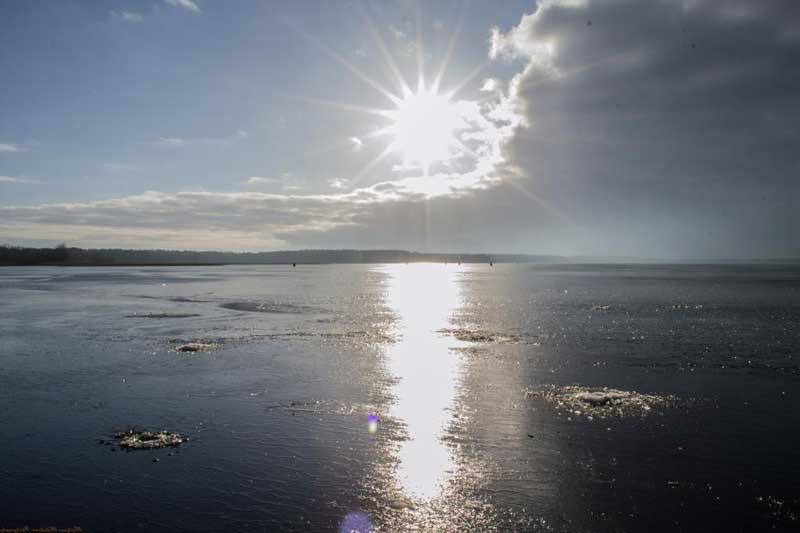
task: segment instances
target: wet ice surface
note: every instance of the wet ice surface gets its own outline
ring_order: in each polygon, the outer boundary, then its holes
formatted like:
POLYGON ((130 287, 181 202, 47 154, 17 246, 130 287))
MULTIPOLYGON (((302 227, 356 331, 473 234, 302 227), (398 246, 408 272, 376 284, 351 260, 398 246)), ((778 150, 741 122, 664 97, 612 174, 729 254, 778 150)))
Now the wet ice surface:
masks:
POLYGON ((247 301, 243 302, 230 302, 222 304, 221 307, 234 310, 251 312, 270 313, 298 313, 309 312, 313 310, 307 307, 289 303, 265 302, 258 302, 247 301))
POLYGON ((221 347, 220 345, 212 342, 187 342, 189 343, 180 344, 175 347, 176 352, 200 352, 218 349, 221 347))
POLYGON ((797 349, 800 344, 800 271, 780 267, 554 266, 393 265, 385 266, 106 268, 0 268, 0 458, 2 527, 80 525, 85 531, 338 531, 344 526, 381 531, 561 531, 788 530, 798 526, 797 478, 800 473, 797 349), (96 443, 130 427, 173 432, 189 439, 178 447, 126 451, 96 443), (187 354, 177 349, 193 343, 205 347, 187 354))

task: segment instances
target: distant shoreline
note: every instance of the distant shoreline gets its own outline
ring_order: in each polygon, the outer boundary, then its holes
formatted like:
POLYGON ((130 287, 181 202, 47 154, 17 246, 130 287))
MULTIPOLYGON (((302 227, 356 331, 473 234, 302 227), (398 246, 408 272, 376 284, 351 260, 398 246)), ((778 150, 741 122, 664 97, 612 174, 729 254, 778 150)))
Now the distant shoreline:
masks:
POLYGON ((111 249, 83 249, 62 245, 54 248, 37 248, 0 246, 0 265, 11 266, 196 266, 275 264, 352 264, 441 262, 464 263, 555 263, 569 261, 565 257, 544 255, 464 253, 423 253, 404 250, 393 250, 317 249, 267 252, 231 252, 111 249))
POLYGON ((800 258, 724 260, 698 259, 694 260, 650 259, 623 257, 536 255, 528 254, 452 253, 428 253, 400 250, 313 249, 266 252, 233 252, 111 249, 82 249, 63 245, 53 248, 40 248, 0 246, 0 266, 40 266, 153 267, 251 265, 294 265, 365 264, 439 263, 488 264, 585 265, 620 265, 624 264, 659 265, 800 265, 800 258))

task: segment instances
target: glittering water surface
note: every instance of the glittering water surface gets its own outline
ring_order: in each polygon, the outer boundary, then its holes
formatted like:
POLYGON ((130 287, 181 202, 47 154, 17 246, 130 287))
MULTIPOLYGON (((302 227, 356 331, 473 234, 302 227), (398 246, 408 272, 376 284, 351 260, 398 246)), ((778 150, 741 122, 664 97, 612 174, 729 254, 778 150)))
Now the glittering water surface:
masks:
POLYGON ((800 447, 799 387, 800 271, 793 267, 454 265, 405 265, 124 268, 0 268, 0 527, 81 527, 86 531, 492 531, 789 530, 800 526, 800 447), (132 429, 174 432, 189 439, 176 447, 122 451, 112 435, 132 429))
POLYGON ((405 424, 407 439, 400 443, 396 476, 409 496, 429 499, 439 493, 441 484, 452 469, 451 454, 442 439, 442 433, 453 411, 459 358, 449 352, 455 346, 451 339, 439 334, 437 330, 450 324, 450 317, 461 305, 461 294, 456 272, 436 264, 424 264, 386 270, 392 274, 388 281, 386 304, 397 317, 394 329, 399 340, 387 347, 388 370, 398 380, 391 390, 396 399, 388 413, 405 424))

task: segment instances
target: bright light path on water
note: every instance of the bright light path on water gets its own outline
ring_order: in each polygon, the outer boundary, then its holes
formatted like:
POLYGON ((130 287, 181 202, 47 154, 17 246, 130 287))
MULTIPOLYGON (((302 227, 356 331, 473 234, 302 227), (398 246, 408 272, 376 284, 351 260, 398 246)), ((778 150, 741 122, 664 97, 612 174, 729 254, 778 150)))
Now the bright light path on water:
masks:
POLYGON ((390 371, 400 380, 394 390, 397 400, 391 414, 407 425, 409 439, 401 444, 397 476, 400 483, 410 496, 427 499, 435 497, 452 466, 450 453, 441 440, 442 433, 450 419, 447 409, 452 405, 455 391, 459 358, 449 350, 460 343, 451 337, 442 335, 438 330, 451 327, 450 316, 463 302, 458 281, 459 271, 456 267, 439 264, 413 264, 387 267, 389 278, 386 296, 387 304, 397 316, 396 333, 400 339, 389 348, 387 353, 390 371))

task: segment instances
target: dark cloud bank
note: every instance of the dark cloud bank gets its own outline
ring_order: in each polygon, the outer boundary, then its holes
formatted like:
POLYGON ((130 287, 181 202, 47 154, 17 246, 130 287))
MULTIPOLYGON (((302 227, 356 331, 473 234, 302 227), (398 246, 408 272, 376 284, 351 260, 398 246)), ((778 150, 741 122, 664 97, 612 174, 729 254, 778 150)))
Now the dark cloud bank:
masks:
MULTIPOLYGON (((424 226, 423 205, 396 205, 362 217, 370 224, 336 231, 336 237, 350 244, 372 245, 385 234, 407 247, 426 241, 432 248, 528 251, 675 258, 800 257, 800 99, 800 2, 698 2, 625 0, 582 3, 545 3, 513 29, 494 35, 497 56, 522 62, 526 69, 516 79, 517 100, 530 126, 520 130, 506 148, 508 162, 522 170, 523 177, 465 200, 436 199, 429 204, 430 222, 424 226)), ((304 244, 324 245, 328 237, 317 234, 293 237, 304 244)))

